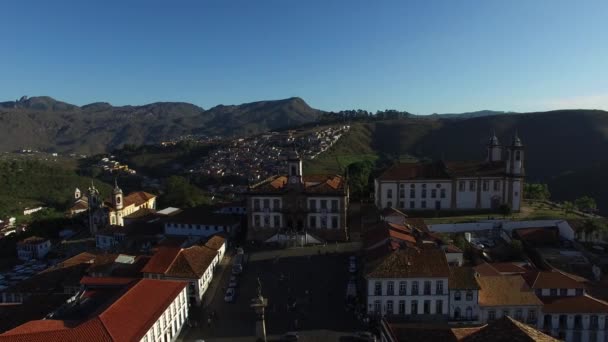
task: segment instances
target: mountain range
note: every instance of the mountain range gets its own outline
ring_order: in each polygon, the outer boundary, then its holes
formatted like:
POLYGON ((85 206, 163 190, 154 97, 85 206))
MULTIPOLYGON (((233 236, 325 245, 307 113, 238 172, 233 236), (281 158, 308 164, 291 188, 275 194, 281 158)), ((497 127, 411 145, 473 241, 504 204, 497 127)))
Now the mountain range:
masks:
POLYGON ((59 101, 46 96, 28 98, 24 97, 16 101, 0 102, 0 151, 9 151, 23 149, 34 149, 46 151, 83 153, 87 154, 105 152, 126 144, 140 145, 154 143, 188 134, 217 135, 232 135, 253 134, 314 122, 322 112, 308 106, 303 100, 297 97, 273 101, 264 101, 228 106, 220 105, 206 110, 190 103, 174 102, 160 102, 137 106, 113 106, 108 103, 100 102, 78 106, 59 101))
MULTIPOLYGON (((608 166, 608 116, 608 112, 597 110, 563 110, 529 113, 484 111, 470 113, 417 116, 396 120, 378 120, 354 122, 352 132, 339 141, 334 149, 345 155, 360 156, 368 154, 400 156, 408 155, 420 158, 459 160, 478 160, 485 157, 485 144, 494 131, 503 144, 508 144, 516 131, 526 146, 526 173, 530 181, 548 182, 556 197, 561 199, 588 194, 595 195, 604 207, 608 207, 608 185, 602 178, 608 166)), ((0 152, 23 149, 90 154, 110 151, 125 144, 137 145, 154 143, 188 134, 232 136, 252 134, 318 122, 325 112, 311 107, 299 97, 280 100, 255 102, 238 105, 220 105, 206 110, 193 104, 178 102, 160 102, 137 106, 114 106, 104 102, 78 106, 44 97, 24 97, 16 101, 0 102, 0 152)))

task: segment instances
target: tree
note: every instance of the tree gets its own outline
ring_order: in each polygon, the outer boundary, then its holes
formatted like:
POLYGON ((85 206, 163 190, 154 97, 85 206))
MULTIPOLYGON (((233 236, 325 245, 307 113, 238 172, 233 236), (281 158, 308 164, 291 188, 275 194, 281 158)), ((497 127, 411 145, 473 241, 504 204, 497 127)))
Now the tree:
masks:
POLYGON ((608 232, 608 225, 606 225, 605 221, 603 221, 599 219, 586 219, 583 223, 583 229, 586 239, 587 237, 596 235, 597 236, 601 236, 608 232))
POLYGON ((524 196, 526 199, 541 200, 547 200, 550 198, 550 194, 549 189, 547 184, 533 183, 526 183, 524 186, 524 196))
POLYGON ((210 199, 203 192, 201 189, 191 184, 186 178, 178 176, 172 176, 167 179, 166 184, 165 192, 160 199, 163 205, 173 206, 181 208, 198 206, 204 204, 210 204, 210 199))
POLYGON ((512 214, 512 210, 511 205, 507 203, 504 203, 499 206, 499 210, 501 214, 505 218, 511 215, 512 214))
POLYGON ((348 177, 349 185, 351 189, 354 196, 359 198, 363 198, 367 197, 368 193, 370 176, 372 172, 374 165, 371 161, 366 160, 349 164, 347 168, 348 172, 348 177))
POLYGON ((577 209, 581 211, 594 211, 597 209, 597 205, 595 199, 589 196, 582 196, 584 197, 577 198, 574 203, 577 209))
POLYGON ((457 234, 454 238, 453 243, 454 245, 463 251, 464 251, 469 247, 468 243, 464 237, 464 235, 462 234, 457 234))
POLYGON ((565 201, 564 203, 563 201, 562 207, 566 215, 571 214, 576 208, 577 207, 573 203, 569 201, 565 201))

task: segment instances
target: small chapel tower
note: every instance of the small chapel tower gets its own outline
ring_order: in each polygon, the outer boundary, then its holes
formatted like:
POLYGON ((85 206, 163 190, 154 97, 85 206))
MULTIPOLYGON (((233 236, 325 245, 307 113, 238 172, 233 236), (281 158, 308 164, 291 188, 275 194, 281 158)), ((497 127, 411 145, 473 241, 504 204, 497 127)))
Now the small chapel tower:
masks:
POLYGON ((501 161, 502 159, 502 146, 501 146, 497 137, 495 133, 494 132, 489 141, 487 149, 487 161, 490 162, 494 162, 501 161))

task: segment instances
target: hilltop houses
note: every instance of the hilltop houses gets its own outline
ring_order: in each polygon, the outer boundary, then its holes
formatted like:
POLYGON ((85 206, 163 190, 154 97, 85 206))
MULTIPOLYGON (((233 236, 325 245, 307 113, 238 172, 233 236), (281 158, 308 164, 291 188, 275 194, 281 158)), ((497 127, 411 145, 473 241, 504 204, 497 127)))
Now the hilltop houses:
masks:
POLYGON ((509 205, 513 211, 520 211, 525 174, 524 161, 524 146, 520 138, 516 134, 510 145, 503 149, 495 135, 491 137, 487 147, 487 156, 485 160, 469 162, 459 161, 445 161, 410 163, 399 163, 389 168, 375 180, 375 203, 378 208, 394 207, 402 210, 421 211, 444 211, 492 209, 496 210, 503 204, 509 205))

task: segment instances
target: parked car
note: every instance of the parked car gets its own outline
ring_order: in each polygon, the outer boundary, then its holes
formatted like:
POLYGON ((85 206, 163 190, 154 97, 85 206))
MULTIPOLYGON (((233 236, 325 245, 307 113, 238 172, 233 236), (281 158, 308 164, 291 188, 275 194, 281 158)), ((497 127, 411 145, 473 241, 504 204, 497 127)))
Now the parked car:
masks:
POLYGON ((357 268, 355 264, 351 263, 349 266, 349 269, 348 269, 350 273, 355 273, 357 270, 357 268))
POLYGON ((227 302, 233 302, 235 298, 236 293, 234 288, 228 288, 225 295, 224 300, 227 302))
POLYGON ((236 288, 238 284, 238 279, 235 275, 231 276, 229 282, 228 287, 231 288, 236 288))
POLYGON ((299 337, 297 332, 288 332, 281 337, 281 341, 298 341, 299 337))
POLYGON ((353 255, 349 257, 349 262, 351 263, 355 263, 356 261, 356 256, 353 255))

